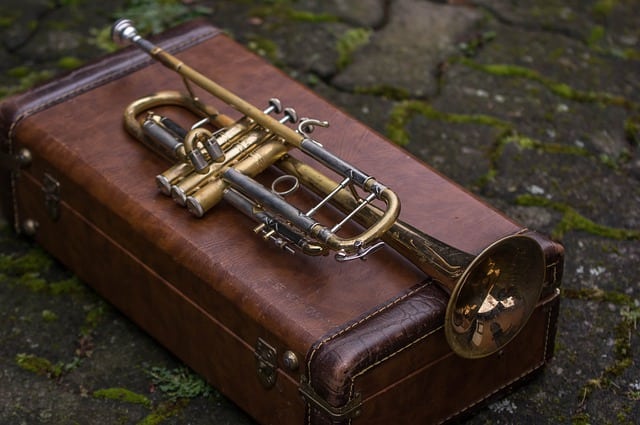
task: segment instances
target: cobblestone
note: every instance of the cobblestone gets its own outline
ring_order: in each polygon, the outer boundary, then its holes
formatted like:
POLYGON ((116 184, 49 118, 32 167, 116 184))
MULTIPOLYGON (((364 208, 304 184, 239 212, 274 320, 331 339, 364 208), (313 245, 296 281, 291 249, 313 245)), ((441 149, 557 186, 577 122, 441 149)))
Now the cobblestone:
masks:
MULTIPOLYGON (((4 0, 0 6, 0 98, 104 54, 112 47, 106 41, 106 31, 113 20, 124 12, 156 29, 199 14, 371 127, 389 136, 414 155, 525 225, 551 234, 564 244, 567 252, 555 359, 543 373, 502 400, 476 413, 465 424, 552 423, 640 423, 639 339, 640 287, 636 271, 640 262, 640 34, 637 24, 639 0, 532 0, 527 2, 507 0, 375 0, 185 1, 121 0, 105 2, 82 1, 4 0)), ((147 336, 80 283, 36 247, 12 234, 5 224, 0 237, 0 423, 85 423, 95 417, 94 423, 204 423, 252 424, 252 420, 221 396, 201 396, 174 405, 150 382, 149 367, 179 370, 180 364, 147 336), (148 398, 151 406, 93 396, 96 389, 121 388, 148 398), (27 372, 17 363, 40 362, 40 373, 27 372)))

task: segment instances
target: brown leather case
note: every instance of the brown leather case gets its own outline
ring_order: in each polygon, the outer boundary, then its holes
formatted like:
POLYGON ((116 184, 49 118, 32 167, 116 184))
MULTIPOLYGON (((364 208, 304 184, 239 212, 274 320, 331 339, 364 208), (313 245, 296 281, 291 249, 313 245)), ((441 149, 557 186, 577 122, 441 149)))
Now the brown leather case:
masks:
MULTIPOLYGON (((547 283, 540 302, 524 330, 502 352, 480 360, 466 360, 452 353, 444 338, 443 317, 448 295, 430 278, 388 249, 363 260, 340 264, 329 258, 292 257, 252 235, 253 223, 223 203, 198 220, 155 190, 154 177, 170 165, 126 134, 122 126, 122 110, 132 101, 153 91, 182 88, 181 78, 134 49, 126 49, 40 87, 5 101, 0 108, 3 210, 18 232, 28 231, 43 246, 124 313, 263 424, 399 424, 436 423, 451 420, 512 387, 543 366, 552 357, 559 301, 557 288, 562 272, 563 247, 542 237, 547 263, 547 283)), ((486 205, 229 39, 214 27, 193 22, 163 35, 158 43, 223 86, 258 106, 274 95, 303 115, 330 121, 331 127, 313 133, 326 147, 375 176, 398 193, 403 203, 401 218, 429 234, 473 256, 499 238, 522 231, 522 227, 486 205)), ((202 99, 227 111, 219 102, 201 93, 202 99)))

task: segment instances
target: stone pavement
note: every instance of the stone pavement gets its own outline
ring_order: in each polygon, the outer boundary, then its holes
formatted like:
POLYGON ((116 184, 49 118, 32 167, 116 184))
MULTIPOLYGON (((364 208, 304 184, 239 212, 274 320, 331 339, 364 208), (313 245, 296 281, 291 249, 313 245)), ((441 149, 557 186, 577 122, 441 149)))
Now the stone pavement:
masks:
MULTIPOLYGON (((557 345, 554 360, 539 377, 465 421, 469 424, 548 423, 640 423, 640 289, 637 275, 640 253, 640 36, 638 0, 501 0, 221 1, 86 1, 4 0, 0 6, 0 96, 5 96, 107 52, 107 29, 115 17, 125 14, 154 31, 199 14, 230 33, 233 37, 491 204, 527 226, 550 234, 566 246, 566 259, 557 345)), ((247 424, 254 423, 129 322, 31 243, 12 234, 4 223, 0 235, 0 424, 142 423, 247 424)))

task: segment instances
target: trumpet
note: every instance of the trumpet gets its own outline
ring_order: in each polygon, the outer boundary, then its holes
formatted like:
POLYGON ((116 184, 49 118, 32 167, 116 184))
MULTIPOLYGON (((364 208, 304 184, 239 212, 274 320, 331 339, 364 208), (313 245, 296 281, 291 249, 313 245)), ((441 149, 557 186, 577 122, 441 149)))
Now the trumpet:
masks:
POLYGON ((540 297, 545 277, 544 253, 535 232, 523 232, 500 239, 475 256, 460 251, 399 220, 400 201, 393 191, 370 175, 330 152, 310 135, 316 127, 328 127, 328 122, 310 118, 299 119, 294 109, 283 107, 278 99, 271 99, 262 111, 140 36, 130 20, 121 18, 112 27, 112 37, 119 45, 133 44, 182 77, 187 93, 164 91, 135 101, 124 110, 124 126, 132 136, 172 162, 172 166, 155 178, 159 190, 187 208, 194 216, 201 217, 223 199, 259 224, 254 231, 280 248, 291 253, 299 252, 312 256, 333 254, 338 261, 364 259, 387 244, 430 276, 450 294, 445 316, 444 335, 453 351, 464 358, 481 358, 500 351, 526 324, 540 297), (187 129, 168 118, 150 111, 159 106, 179 106, 198 116, 198 121, 187 129), (235 121, 208 105, 203 104, 194 94, 192 83, 243 114, 235 121), (321 199, 311 209, 304 211, 285 200, 285 196, 296 190, 302 185, 321 199), (336 181, 287 153, 292 149, 297 149, 336 173, 341 179, 336 181), (338 223, 331 225, 321 223, 313 216, 326 205, 331 205, 344 213, 338 223), (253 178, 273 166, 283 172, 268 189, 253 178), (365 229, 355 235, 341 236, 342 229, 352 222, 365 229), (272 115, 281 113, 285 116, 278 120, 272 115), (145 119, 138 118, 146 112, 145 119))

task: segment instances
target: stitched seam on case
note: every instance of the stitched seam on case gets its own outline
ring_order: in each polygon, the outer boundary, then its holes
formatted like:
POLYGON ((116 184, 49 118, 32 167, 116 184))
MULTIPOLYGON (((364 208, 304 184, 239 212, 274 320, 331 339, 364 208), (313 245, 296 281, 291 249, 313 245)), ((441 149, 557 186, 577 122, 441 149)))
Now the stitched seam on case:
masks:
MULTIPOLYGON (((375 316, 387 310, 398 303, 416 293, 428 285, 426 284, 408 292, 390 303, 385 305, 346 327, 341 329, 334 333, 324 338, 312 351, 309 356, 307 366, 310 367, 312 359, 320 348, 328 342, 338 337, 375 316)), ((309 370, 309 380, 311 380, 311 370, 309 370)))
POLYGON ((550 307, 547 317, 547 325, 545 333, 545 343, 542 360, 516 377, 493 391, 492 392, 460 409, 443 420, 440 423, 446 422, 456 416, 476 405, 484 401, 526 376, 543 366, 546 362, 549 332, 551 327, 551 318, 552 310, 550 307))
POLYGON ((556 284, 558 280, 558 271, 557 267, 559 263, 559 259, 553 263, 547 265, 547 270, 549 270, 551 275, 552 275, 552 280, 547 283, 547 285, 551 286, 556 284))
MULTIPOLYGON (((326 337, 311 351, 307 363, 308 381, 310 385, 312 381, 311 376, 311 363, 313 358, 319 349, 326 343, 338 337, 348 331, 383 312, 421 290, 429 286, 433 281, 426 279, 423 284, 416 288, 399 297, 392 302, 383 306, 357 321, 344 328, 343 328, 332 334, 326 337)), ((306 423, 311 424, 311 415, 312 409, 308 403, 306 423)), ((351 424, 351 419, 346 423, 351 424)))
MULTIPOLYGON (((412 341, 408 344, 399 348, 381 359, 373 363, 351 377, 351 380, 349 392, 349 399, 352 399, 354 393, 355 385, 355 380, 362 375, 371 369, 386 361, 391 358, 403 351, 417 344, 428 337, 432 335, 436 332, 443 329, 443 325, 439 327, 416 339, 412 341)), ((349 419, 349 424, 351 424, 351 419, 349 419)))
MULTIPOLYGON (((115 80, 131 72, 142 68, 148 64, 153 63, 153 60, 145 56, 140 56, 138 60, 133 60, 131 65, 124 68, 116 72, 108 72, 102 77, 96 80, 92 80, 84 85, 67 92, 62 93, 46 102, 34 106, 18 113, 11 124, 7 133, 8 154, 13 156, 13 141, 14 133, 18 124, 26 118, 36 113, 102 85, 115 80)), ((195 35, 169 47, 168 50, 174 52, 181 51, 215 36, 220 31, 212 31, 201 34, 195 35)), ((12 172, 10 175, 10 181, 11 199, 13 210, 14 228, 17 233, 20 233, 20 221, 17 203, 16 173, 12 172)))

